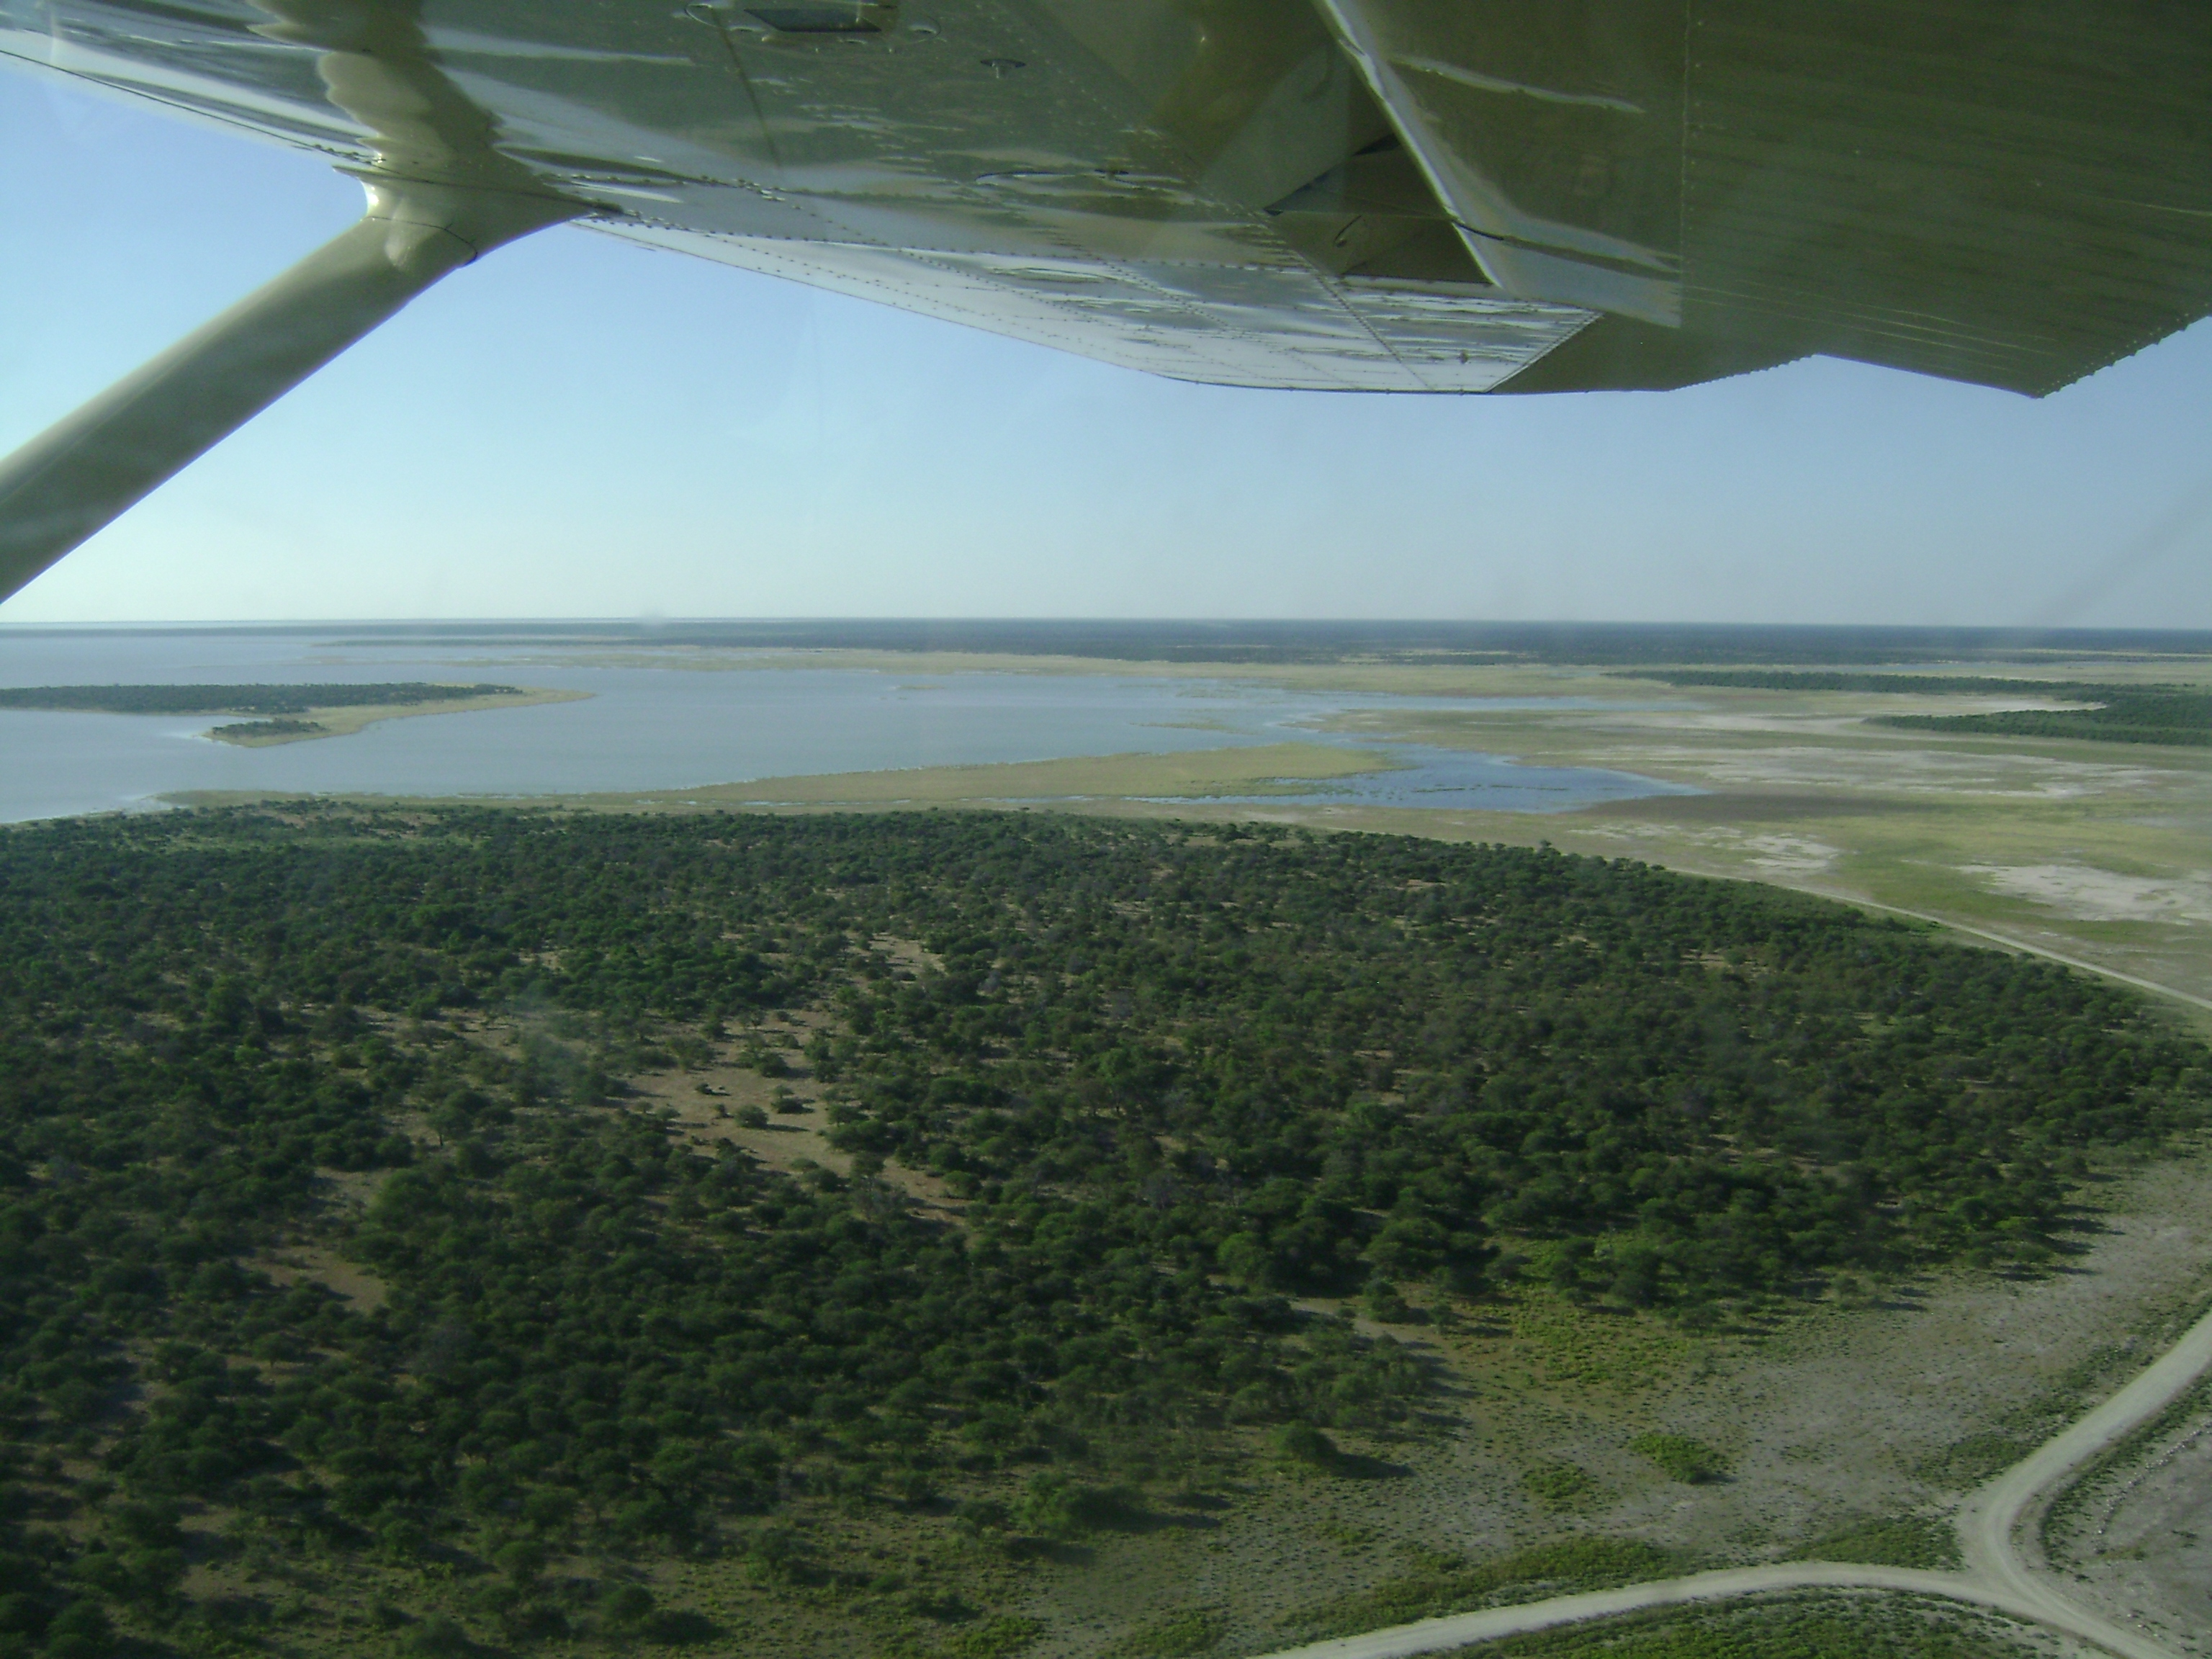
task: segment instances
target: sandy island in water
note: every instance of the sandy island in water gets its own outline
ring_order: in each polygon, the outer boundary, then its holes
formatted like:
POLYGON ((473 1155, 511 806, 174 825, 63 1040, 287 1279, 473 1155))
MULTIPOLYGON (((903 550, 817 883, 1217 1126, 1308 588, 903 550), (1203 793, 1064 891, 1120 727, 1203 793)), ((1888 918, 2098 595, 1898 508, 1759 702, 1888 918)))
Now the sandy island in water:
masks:
POLYGON ((347 735, 386 720, 526 706, 580 700, 594 695, 586 691, 544 688, 522 688, 511 694, 466 696, 418 702, 307 708, 295 714, 248 720, 214 727, 204 734, 215 741, 246 747, 261 747, 347 735))

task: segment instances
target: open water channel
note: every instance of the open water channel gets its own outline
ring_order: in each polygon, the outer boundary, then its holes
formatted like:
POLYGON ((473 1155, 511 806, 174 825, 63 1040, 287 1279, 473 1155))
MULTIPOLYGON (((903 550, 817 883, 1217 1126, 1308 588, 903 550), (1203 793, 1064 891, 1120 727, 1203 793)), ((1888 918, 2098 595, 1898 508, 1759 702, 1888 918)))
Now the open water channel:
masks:
POLYGON ((792 666, 789 656, 761 657, 756 667, 607 666, 549 659, 542 648, 343 641, 331 631, 84 629, 0 629, 0 685, 428 681, 483 682, 589 691, 588 700, 386 721, 342 738, 246 750, 204 738, 213 718, 0 710, 0 822, 159 806, 164 794, 195 790, 528 797, 574 793, 669 790, 770 777, 1314 741, 1382 753, 1395 767, 1267 800, 1548 811, 1679 788, 1620 771, 1521 766, 1504 757, 1341 736, 1316 729, 1333 714, 1350 710, 1609 706, 1583 700, 1438 700, 1291 691, 1220 679, 1029 672, 915 673, 792 666))

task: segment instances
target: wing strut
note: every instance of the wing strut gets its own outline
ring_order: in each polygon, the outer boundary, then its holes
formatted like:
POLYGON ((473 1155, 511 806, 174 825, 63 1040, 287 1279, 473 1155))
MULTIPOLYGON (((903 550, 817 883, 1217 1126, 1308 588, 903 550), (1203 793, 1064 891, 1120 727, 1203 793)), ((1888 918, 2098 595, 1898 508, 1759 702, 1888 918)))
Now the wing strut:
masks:
POLYGON ((559 198, 371 179, 368 210, 361 221, 0 462, 0 599, 5 599, 450 271, 498 244, 586 210, 559 198))
POLYGON ((421 23, 422 0, 252 0, 270 20, 252 28, 270 41, 312 50, 330 103, 371 139, 375 161, 355 172, 369 192, 362 220, 0 462, 0 598, 2 601, 447 274, 505 241, 604 208, 557 194, 499 149, 497 122, 463 92, 437 62, 421 23))

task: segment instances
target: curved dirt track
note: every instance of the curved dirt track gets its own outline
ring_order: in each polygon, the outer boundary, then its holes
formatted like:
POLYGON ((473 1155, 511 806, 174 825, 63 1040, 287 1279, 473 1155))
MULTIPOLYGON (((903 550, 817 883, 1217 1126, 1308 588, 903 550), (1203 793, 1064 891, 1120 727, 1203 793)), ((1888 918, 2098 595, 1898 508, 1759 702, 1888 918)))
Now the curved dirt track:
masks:
MULTIPOLYGON (((1721 1571, 1449 1616, 1284 1650, 1267 1659, 1395 1659, 1612 1616, 1667 1607, 1804 1589, 1883 1589, 1960 1601, 2049 1626, 2043 1605, 2019 1601, 2002 1589, 1952 1572, 1808 1562, 1721 1571)), ((2175 1659, 2166 1650, 2117 1632, 2134 1644, 2113 1650, 2130 1659, 2175 1659)), ((2099 1636, 2069 1620, 2055 1627, 2106 1645, 2099 1636)))
POLYGON ((1267 1659, 1396 1659, 1604 1617, 1664 1607, 1802 1589, 1870 1587, 1930 1595, 1978 1606, 2074 1636, 2127 1659, 2182 1659, 2172 1649, 2077 1605, 2021 1555, 2014 1539, 2020 1527, 2069 1478, 2189 1391, 2212 1366, 2212 1314, 2206 1314, 2165 1355, 2116 1394, 1980 1490, 1960 1510, 1959 1525, 1966 1567, 1956 1572, 1801 1561, 1722 1571, 1448 1616, 1279 1651, 1267 1659))
POLYGON ((2169 1659, 2172 1651, 2142 1634, 2110 1625, 2077 1607, 2020 1552, 2017 1540, 2022 1521, 2033 1519, 2042 1501, 2082 1468, 2188 1392, 2212 1367, 2212 1313, 2188 1329, 2168 1352, 2110 1398, 1986 1486, 1960 1510, 1959 1526, 1968 1579, 2002 1587, 2039 1621, 2088 1637, 2117 1652, 2151 1659, 2169 1659), (2068 1620, 2090 1620, 2100 1626, 2097 1632, 2068 1620))
MULTIPOLYGON (((2212 1370, 2212 1313, 2207 1313, 2142 1374, 1971 1497, 1956 1518, 1966 1567, 1955 1572, 1806 1562, 1725 1570, 1430 1620, 1276 1652, 1267 1659, 1394 1659, 1632 1612, 1800 1589, 1872 1588, 1932 1595, 1984 1607, 2081 1639, 2123 1659, 2183 1659, 2171 1648, 2078 1605, 2020 1552, 2017 1534, 2056 1492, 2094 1460, 2183 1396, 2212 1370)), ((2203 1000, 2005 939, 2003 943, 2187 1001, 2203 1004, 2203 1000)))

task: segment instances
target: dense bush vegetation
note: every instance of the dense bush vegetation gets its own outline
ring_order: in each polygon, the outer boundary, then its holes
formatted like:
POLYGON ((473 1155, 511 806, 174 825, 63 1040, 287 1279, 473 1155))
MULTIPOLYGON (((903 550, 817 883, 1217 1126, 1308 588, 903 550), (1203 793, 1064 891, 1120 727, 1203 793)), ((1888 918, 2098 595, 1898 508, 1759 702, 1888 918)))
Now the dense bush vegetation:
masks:
POLYGON ((680 1634, 624 1565, 641 1554, 738 1553, 760 1583, 820 1583, 842 1572, 796 1524, 811 1503, 896 1506, 986 1538, 1060 1538, 1122 1522, 1245 1422, 1312 1449, 1317 1431, 1405 1422, 1423 1381, 1403 1352, 1295 1310, 1285 1295, 1412 1285, 1475 1296, 1510 1275, 1696 1322, 1814 1283, 1829 1268, 2042 1258, 2062 1242, 2082 1155, 2197 1125, 2206 1105, 2202 1050, 2163 1033, 2128 995, 2039 962, 1936 945, 1906 927, 1796 897, 1550 852, 1007 816, 679 819, 309 809, 44 825, 0 834, 0 1379, 9 1494, 0 1516, 0 1650, 92 1659, 123 1629, 184 1645, 249 1640, 255 1612, 179 1595, 185 1568, 209 1550, 362 1559, 422 1574, 428 1601, 528 1641, 680 1634), (830 1012, 807 1050, 854 1176, 774 1174, 732 1146, 708 1156, 624 1101, 623 1078, 703 1054, 768 1008, 830 1012), (390 1298, 364 1315, 313 1280, 266 1270, 272 1252, 315 1242, 378 1273, 390 1298), (886 1158, 937 1173, 966 1200, 957 1227, 922 1218, 878 1174, 886 1158), (460 1012, 500 1013, 514 1042, 457 1030, 460 1012), (895 965, 894 939, 930 953, 919 976, 895 965))

